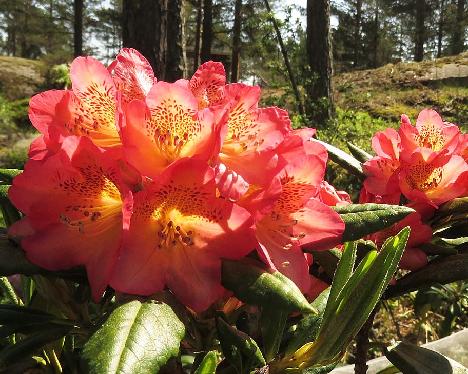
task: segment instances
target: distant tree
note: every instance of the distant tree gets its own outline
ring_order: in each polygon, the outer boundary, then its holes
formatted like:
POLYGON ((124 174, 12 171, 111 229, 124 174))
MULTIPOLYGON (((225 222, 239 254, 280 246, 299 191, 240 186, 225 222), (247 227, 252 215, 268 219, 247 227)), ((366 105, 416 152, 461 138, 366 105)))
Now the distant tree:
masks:
POLYGON ((166 37, 168 38, 166 42, 166 49, 165 70, 164 79, 167 81, 172 82, 182 78, 185 68, 182 21, 182 17, 183 7, 182 0, 171 0, 167 2, 167 26, 166 37))
POLYGON ((332 92, 332 54, 331 43, 330 20, 330 4, 329 0, 307 0, 307 50, 308 62, 311 76, 306 86, 307 96, 306 106, 307 110, 307 116, 312 120, 314 125, 323 126, 334 116, 334 106, 332 92))
POLYGON ((353 67, 357 67, 359 64, 361 48, 362 48, 361 41, 361 35, 362 13, 362 0, 356 0, 354 4, 355 4, 355 11, 354 34, 354 56, 353 67))
POLYGON ((241 42, 241 37, 242 15, 242 0, 235 0, 234 24, 233 29, 232 45, 231 66, 231 82, 237 82, 239 78, 239 65, 241 42))
POLYGON ((83 0, 74 0, 74 29, 73 27, 74 35, 74 57, 83 55, 83 9, 84 7, 83 0))
POLYGON ((193 50, 193 71, 194 73, 200 64, 200 48, 202 31, 203 13, 203 0, 196 0, 196 19, 195 38, 193 50))
POLYGON ((455 24, 453 25, 452 42, 452 54, 458 54, 464 51, 464 44, 466 25, 466 20, 467 16, 465 14, 465 10, 464 8, 466 0, 456 0, 456 11, 455 24))
POLYGON ((208 62, 211 58, 211 50, 213 42, 213 0, 203 0, 203 26, 201 42, 201 50, 200 54, 201 62, 208 62))
POLYGON ((415 46, 414 61, 422 61, 424 57, 424 43, 426 39, 426 30, 425 26, 426 10, 426 4, 425 0, 416 0, 415 5, 415 46))

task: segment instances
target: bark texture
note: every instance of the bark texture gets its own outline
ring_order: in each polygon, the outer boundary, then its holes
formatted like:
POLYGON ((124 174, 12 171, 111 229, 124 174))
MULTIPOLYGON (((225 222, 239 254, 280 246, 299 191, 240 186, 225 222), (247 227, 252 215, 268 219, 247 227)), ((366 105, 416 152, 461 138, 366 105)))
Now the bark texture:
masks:
POLYGON ((307 0, 307 54, 310 73, 310 77, 306 85, 307 95, 307 100, 306 104, 308 118, 312 121, 311 125, 324 126, 334 115, 334 107, 332 91, 332 54, 330 24, 330 4, 329 0, 307 0))

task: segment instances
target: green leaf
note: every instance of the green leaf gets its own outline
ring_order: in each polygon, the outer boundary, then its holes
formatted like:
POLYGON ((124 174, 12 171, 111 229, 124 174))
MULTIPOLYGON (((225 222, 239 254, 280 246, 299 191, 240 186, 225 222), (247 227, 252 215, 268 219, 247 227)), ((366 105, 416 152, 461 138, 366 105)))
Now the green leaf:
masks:
POLYGON ((336 309, 336 305, 339 295, 351 276, 356 258, 357 244, 353 242, 349 242, 344 244, 344 249, 336 270, 324 313, 323 319, 325 320, 329 317, 332 312, 332 310, 336 309))
POLYGON ((194 374, 215 374, 218 363, 218 359, 216 351, 209 351, 205 356, 202 361, 198 367, 195 371, 194 374))
POLYGON ((455 215, 462 213, 468 213, 468 197, 463 197, 461 198, 456 198, 442 205, 437 211, 435 215, 437 219, 448 216, 455 215))
MULTIPOLYGON (((387 239, 378 255, 373 251, 369 252, 349 278, 337 297, 328 301, 335 304, 330 313, 323 321, 319 334, 315 342, 306 344, 300 348, 291 356, 287 356, 275 365, 275 372, 280 372, 286 367, 297 367, 301 369, 318 365, 326 365, 337 362, 352 339, 363 325, 381 297, 385 288, 396 270, 409 236, 410 230, 407 226, 395 236, 387 239)), ((345 265, 350 261, 345 259, 345 265)))
POLYGON ((461 280, 468 279, 468 253, 461 253, 454 255, 439 257, 431 261, 424 267, 416 271, 410 273, 399 279, 395 285, 390 286, 385 295, 385 298, 395 297, 425 287, 427 287, 436 283, 445 284, 461 280))
POLYGON ((371 159, 373 156, 362 149, 353 144, 349 142, 347 142, 347 146, 352 155, 358 160, 358 161, 363 163, 371 159))
POLYGON ((0 208, 2 212, 6 226, 8 227, 17 221, 21 219, 21 216, 19 212, 13 205, 10 201, 8 197, 8 191, 11 185, 0 185, 0 208))
POLYGON ((16 274, 25 274, 30 275, 37 274, 43 272, 40 268, 34 265, 27 260, 23 251, 18 247, 8 240, 5 235, 0 235, 0 276, 8 276, 16 274))
POLYGON ((278 271, 270 272, 252 262, 240 261, 224 260, 222 267, 222 283, 224 287, 234 292, 235 296, 241 300, 249 304, 261 306, 268 308, 278 308, 287 311, 299 311, 307 313, 315 312, 295 283, 278 271))
POLYGON ((4 295, 10 304, 20 304, 21 302, 20 298, 17 296, 15 291, 13 287, 9 281, 7 277, 0 277, 0 288, 3 292, 4 295))
POLYGON ((320 265, 324 270, 327 275, 332 279, 334 275, 339 261, 341 257, 341 250, 334 249, 323 251, 308 251, 306 247, 304 246, 301 248, 306 252, 312 253, 314 261, 320 265))
POLYGON ((365 179, 365 175, 362 169, 362 166, 360 162, 352 156, 345 152, 325 142, 317 140, 320 143, 327 149, 328 153, 330 159, 348 171, 352 174, 360 178, 361 179, 365 179))
POLYGON ((177 317, 170 307, 165 304, 148 301, 144 303, 137 301, 131 301, 116 308, 100 329, 96 331, 85 345, 83 351, 83 357, 88 366, 88 373, 95 374, 134 373, 157 373, 160 369, 170 358, 178 355, 180 343, 185 333, 184 326, 177 317))
POLYGON ((345 230, 343 234, 343 241, 351 241, 363 238, 365 236, 384 229, 391 226, 415 211, 413 209, 402 206, 382 204, 349 204, 349 205, 333 207, 336 212, 339 213, 345 224, 345 230))
POLYGON ((32 308, 14 305, 0 305, 0 325, 32 324, 39 323, 44 323, 52 321, 57 319, 57 317, 53 315, 40 310, 34 309, 32 308))
POLYGON ((226 358, 240 373, 249 373, 250 369, 264 366, 266 363, 261 351, 255 341, 250 336, 230 325, 220 318, 218 318, 217 323, 218 337, 220 341, 221 347, 226 358))
POLYGON ((11 185, 13 178, 22 173, 22 170, 14 169, 2 169, 4 168, 0 169, 0 183, 3 184, 7 184, 11 185))
POLYGON ((68 333, 72 326, 56 326, 30 335, 26 338, 20 341, 15 344, 9 345, 0 352, 0 366, 4 366, 10 363, 18 361, 22 358, 30 355, 38 350, 42 350, 45 345, 61 338, 68 333))
POLYGON ((439 353, 434 351, 405 342, 401 342, 399 345, 385 354, 388 360, 405 374, 430 374, 453 373, 467 373, 468 370, 460 365, 452 365, 452 362, 439 353))
POLYGON ((284 329, 286 325, 287 318, 289 313, 285 310, 273 308, 263 308, 261 315, 260 322, 262 334, 263 346, 263 351, 267 361, 271 361, 277 355, 283 336, 284 329))

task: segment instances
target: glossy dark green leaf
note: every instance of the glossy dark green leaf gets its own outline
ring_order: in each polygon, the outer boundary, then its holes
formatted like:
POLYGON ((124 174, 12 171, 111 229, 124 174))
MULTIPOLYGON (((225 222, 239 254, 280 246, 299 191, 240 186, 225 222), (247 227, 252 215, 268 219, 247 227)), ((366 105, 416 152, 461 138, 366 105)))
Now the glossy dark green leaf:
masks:
POLYGON ((455 215, 461 213, 468 213, 468 197, 462 197, 460 198, 456 198, 442 205, 437 211, 435 216, 439 219, 439 218, 444 217, 451 215, 455 215))
POLYGON ((202 361, 198 367, 195 371, 194 374, 215 374, 218 363, 218 359, 216 351, 209 351, 204 357, 202 361))
POLYGON ((139 373, 156 373, 169 359, 178 355, 180 344, 185 332, 183 325, 168 305, 151 301, 143 303, 139 301, 131 301, 116 308, 100 329, 96 331, 85 345, 83 351, 83 358, 88 367, 87 372, 91 374, 139 373))
POLYGON ((351 241, 360 239, 365 236, 384 229, 391 226, 401 220, 414 211, 413 209, 403 206, 380 204, 349 204, 349 205, 333 207, 334 210, 339 213, 345 224, 345 231, 343 234, 343 241, 351 241))
POLYGON ((250 373, 251 369, 264 366, 266 363, 261 351, 254 339, 245 333, 228 324, 219 317, 217 320, 217 326, 218 336, 224 355, 241 374, 246 373, 250 373))
POLYGON ((346 170, 355 175, 361 179, 365 179, 365 175, 362 169, 362 165, 357 159, 345 152, 336 147, 324 142, 317 140, 320 143, 327 149, 328 153, 330 159, 342 167, 346 170))
POLYGON ((57 319, 57 317, 53 315, 43 311, 27 307, 20 306, 14 305, 0 305, 0 325, 39 323, 44 323, 52 321, 57 319))
POLYGON ((0 171, 0 183, 3 184, 11 184, 13 180, 13 178, 22 173, 22 170, 14 169, 7 169, 1 168, 0 171))
POLYGON ((456 373, 450 361, 444 356, 437 352, 405 342, 401 342, 399 345, 385 354, 388 360, 405 374, 431 374, 452 373, 456 373))
POLYGON ((341 250, 333 249, 325 251, 308 251, 307 248, 303 247, 303 250, 306 252, 312 253, 314 261, 314 263, 319 263, 320 267, 324 269, 325 273, 332 279, 336 270, 339 261, 341 257, 341 250))
POLYGON ((352 155, 360 162, 363 163, 371 159, 373 156, 364 150, 349 142, 347 142, 347 146, 352 155))
POLYGON ((266 361, 270 361, 277 355, 283 337, 283 333, 286 325, 287 318, 289 313, 285 310, 273 308, 263 308, 260 320, 260 324, 262 333, 263 349, 266 361))
POLYGON ((279 272, 277 271, 269 272, 263 268, 252 263, 253 262, 224 260, 222 267, 222 282, 224 287, 234 292, 235 296, 241 300, 249 304, 261 306, 265 308, 278 308, 287 311, 301 311, 307 313, 315 312, 295 283, 279 272))
POLYGON ((32 354, 36 351, 42 350, 45 345, 61 338, 66 335, 71 328, 71 326, 57 326, 34 333, 14 344, 9 345, 0 352, 0 367, 17 361, 32 354))
POLYGON ((10 201, 8 197, 8 190, 11 185, 0 185, 0 207, 6 226, 8 227, 15 222, 22 218, 19 212, 13 205, 10 201))

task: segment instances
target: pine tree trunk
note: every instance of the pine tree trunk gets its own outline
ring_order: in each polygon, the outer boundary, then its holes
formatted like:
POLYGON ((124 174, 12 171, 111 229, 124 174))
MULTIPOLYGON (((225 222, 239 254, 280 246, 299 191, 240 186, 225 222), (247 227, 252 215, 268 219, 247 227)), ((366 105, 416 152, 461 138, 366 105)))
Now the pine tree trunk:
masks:
POLYGON ((442 43, 443 35, 444 15, 444 6, 445 8, 444 0, 439 0, 439 17, 438 21, 437 40, 437 58, 440 58, 442 54, 442 43))
POLYGON ((84 3, 83 5, 83 0, 74 0, 74 55, 75 57, 83 55, 83 9, 84 3))
POLYGON ((193 60, 193 72, 195 72, 200 64, 200 46, 202 30, 203 12, 203 0, 198 0, 197 5, 197 16, 196 25, 195 40, 193 60))
POLYGON ((416 6, 415 10, 416 14, 415 19, 415 48, 414 61, 422 61, 424 57, 424 49, 425 33, 426 35, 424 22, 425 20, 425 6, 426 8, 425 0, 416 0, 416 6))
MULTIPOLYGON (((295 97, 297 107, 299 114, 304 115, 305 113, 300 95, 292 69, 291 65, 289 61, 288 54, 283 41, 279 27, 275 18, 272 15, 270 18, 273 25, 276 33, 277 39, 285 64, 291 84, 295 97)), ((268 0, 264 0, 265 7, 271 16, 271 9, 268 0)))
POLYGON ((355 20, 354 41, 355 45, 354 52, 354 57, 353 66, 356 67, 359 65, 359 55, 361 51, 362 46, 361 43, 361 33, 362 11, 362 0, 356 0, 356 15, 355 20))
POLYGON ((334 107, 332 91, 332 54, 330 24, 330 4, 329 0, 307 0, 307 54, 311 77, 306 87, 308 100, 307 101, 307 116, 313 121, 312 125, 325 126, 330 119, 334 116, 334 107))
POLYGON ((166 40, 167 18, 167 2, 172 0, 123 0, 122 7, 122 38, 123 46, 136 49, 146 57, 153 69, 158 79, 165 79, 166 40))
POLYGON ((213 0, 204 0, 203 11, 203 27, 202 36, 200 57, 202 63, 211 60, 211 52, 213 37, 212 20, 213 22, 213 0))
POLYGON ((241 26, 242 22, 241 18, 242 4, 242 0, 235 0, 235 12, 233 32, 232 50, 231 65, 231 82, 237 82, 239 78, 239 64, 240 56, 241 34, 241 26))
POLYGON ((169 82, 173 82, 179 79, 183 78, 184 66, 184 53, 182 36, 183 38, 182 25, 182 17, 183 7, 182 0, 168 0, 167 7, 167 43, 165 71, 165 75, 164 79, 169 82))
POLYGON ((465 32, 464 19, 464 2, 467 0, 458 0, 457 3, 456 22, 454 26, 454 32, 452 38, 452 54, 458 54, 463 52, 464 48, 464 36, 465 32))
POLYGON ((376 69, 379 65, 379 60, 378 56, 379 48, 380 26, 379 7, 376 1, 374 12, 374 26, 373 33, 374 33, 372 41, 372 67, 376 69))

